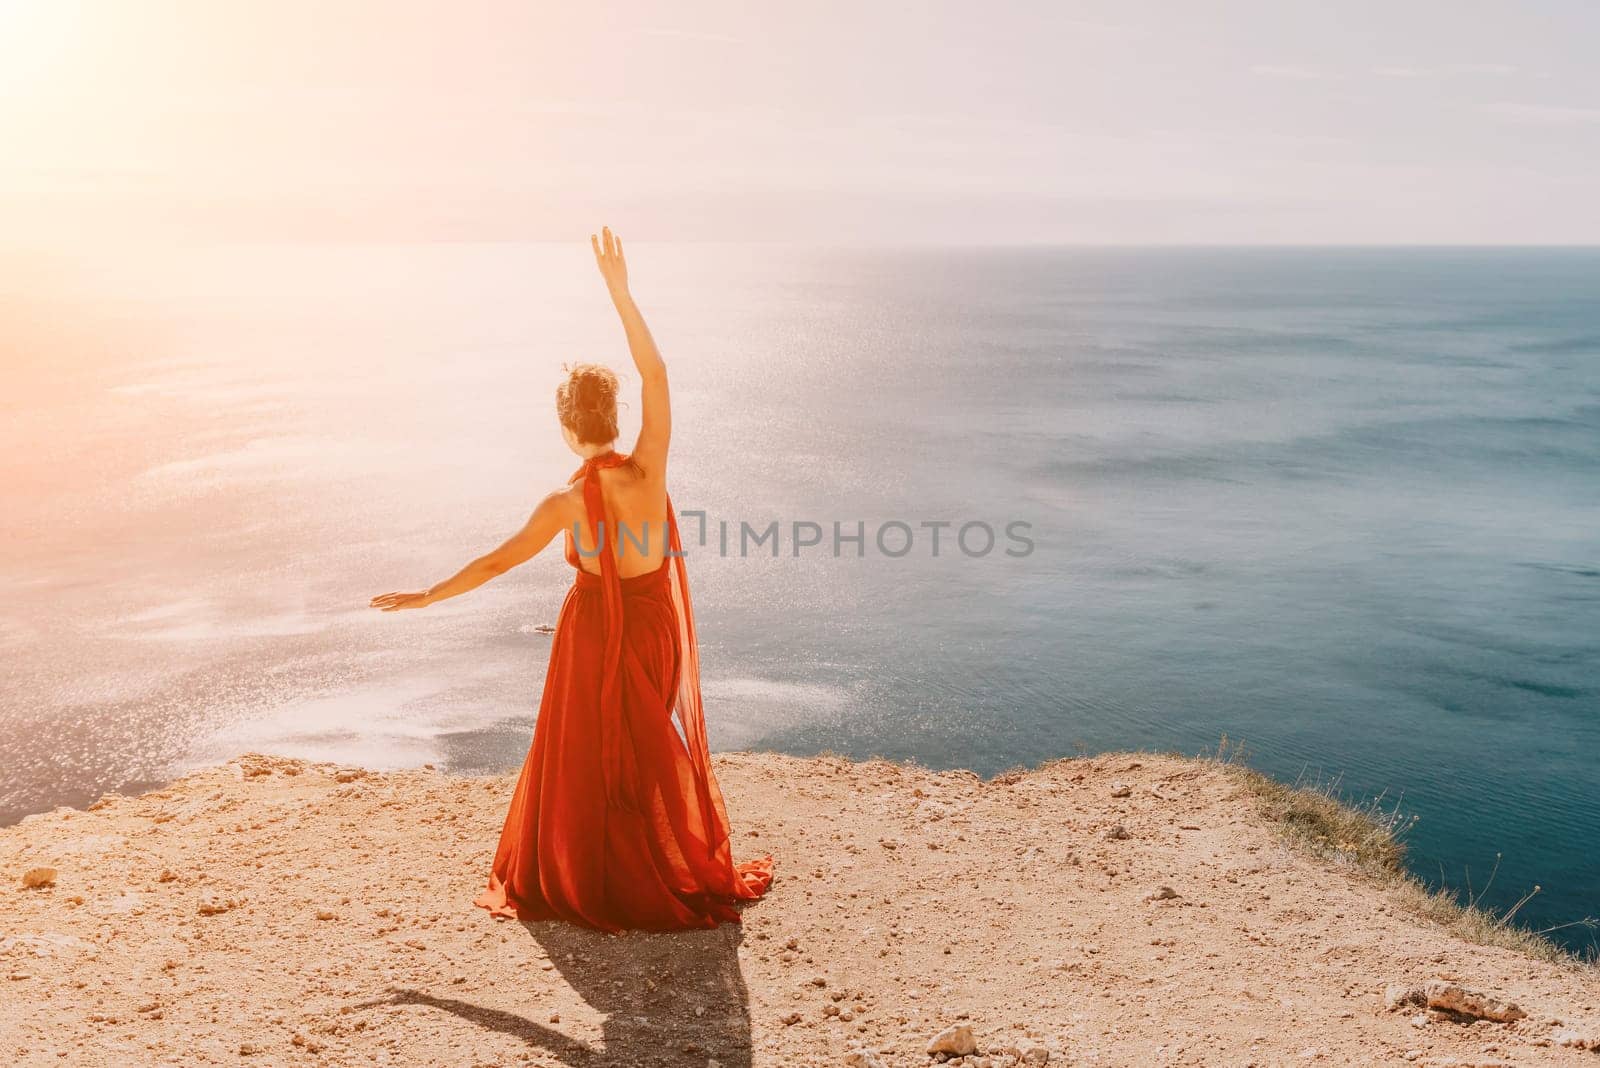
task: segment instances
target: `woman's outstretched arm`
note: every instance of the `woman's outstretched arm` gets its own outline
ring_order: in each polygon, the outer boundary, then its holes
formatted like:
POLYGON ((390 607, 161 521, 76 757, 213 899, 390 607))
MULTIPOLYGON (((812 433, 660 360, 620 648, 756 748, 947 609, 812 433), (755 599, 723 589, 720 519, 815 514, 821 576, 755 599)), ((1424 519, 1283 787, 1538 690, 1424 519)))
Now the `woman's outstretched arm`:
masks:
POLYGON ((543 549, 569 522, 573 513, 570 490, 560 490, 542 500, 523 527, 494 550, 470 562, 451 577, 423 591, 406 593, 398 592, 381 595, 371 599, 368 605, 386 611, 420 608, 470 591, 526 561, 543 549))
POLYGON ((628 288, 627 271, 621 240, 605 227, 601 236, 590 235, 598 266, 624 327, 632 358, 641 380, 642 394, 642 426, 631 456, 648 477, 658 478, 664 475, 671 432, 671 415, 666 365, 628 288))

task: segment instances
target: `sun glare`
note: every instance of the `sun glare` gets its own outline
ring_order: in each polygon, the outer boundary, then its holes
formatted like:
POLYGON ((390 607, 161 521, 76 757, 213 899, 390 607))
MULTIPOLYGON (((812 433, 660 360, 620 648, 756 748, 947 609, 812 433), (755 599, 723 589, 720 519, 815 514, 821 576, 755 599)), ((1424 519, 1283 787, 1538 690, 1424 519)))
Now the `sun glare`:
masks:
POLYGON ((12 94, 25 94, 41 87, 52 71, 58 68, 71 45, 74 29, 81 16, 75 5, 38 0, 0 0, 0 92, 8 96, 8 105, 15 106, 18 102, 12 94))

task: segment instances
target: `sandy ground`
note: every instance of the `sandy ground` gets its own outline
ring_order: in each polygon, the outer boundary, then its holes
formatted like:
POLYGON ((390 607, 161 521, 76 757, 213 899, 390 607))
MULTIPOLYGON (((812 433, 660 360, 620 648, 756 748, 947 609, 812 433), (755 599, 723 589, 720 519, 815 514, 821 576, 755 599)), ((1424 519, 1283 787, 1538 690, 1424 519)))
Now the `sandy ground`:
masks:
POLYGON ((1600 1033, 1600 983, 1594 973, 1465 943, 1400 909, 1380 885, 1283 845, 1236 781, 1214 765, 1142 755, 1064 761, 992 780, 881 763, 735 753, 717 758, 741 857, 772 851, 779 873, 769 897, 745 910, 743 925, 691 933, 606 936, 558 924, 496 921, 470 904, 484 879, 513 780, 453 777, 430 770, 379 774, 251 755, 138 798, 110 797, 88 811, 55 810, 0 831, 0 1061, 31 1065, 251 1064, 626 1065, 929 1065, 928 1039, 949 1025, 969 1026, 986 1062, 1113 1065, 1600 1064, 1600 1056, 1569 1044, 1600 1033), (1530 1015, 1509 1024, 1385 1006, 1386 987, 1438 978, 1515 1001, 1530 1015), (23 888, 25 871, 55 867, 54 886, 23 888))

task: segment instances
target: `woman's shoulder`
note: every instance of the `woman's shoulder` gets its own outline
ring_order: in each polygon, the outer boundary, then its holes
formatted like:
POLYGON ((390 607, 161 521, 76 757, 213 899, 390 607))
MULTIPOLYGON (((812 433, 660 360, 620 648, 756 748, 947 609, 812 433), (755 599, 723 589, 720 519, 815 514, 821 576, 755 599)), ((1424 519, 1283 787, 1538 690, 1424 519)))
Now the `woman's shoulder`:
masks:
POLYGON ((629 457, 616 464, 601 469, 597 471, 603 485, 610 487, 633 487, 647 484, 652 481, 650 474, 633 459, 629 457))
POLYGON ((584 479, 580 477, 547 495, 545 500, 558 509, 564 518, 581 517, 584 510, 584 479))

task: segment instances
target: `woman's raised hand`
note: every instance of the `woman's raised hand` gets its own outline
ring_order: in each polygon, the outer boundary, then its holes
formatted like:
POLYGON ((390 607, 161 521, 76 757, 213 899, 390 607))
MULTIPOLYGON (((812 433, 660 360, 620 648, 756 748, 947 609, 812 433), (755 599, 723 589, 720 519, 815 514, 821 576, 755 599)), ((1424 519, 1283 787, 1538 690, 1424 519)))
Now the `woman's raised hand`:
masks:
POLYGON ((615 297, 627 293, 628 289, 627 270, 621 240, 610 231, 609 227, 604 227, 600 236, 591 235, 591 241, 598 267, 610 293, 615 297))

